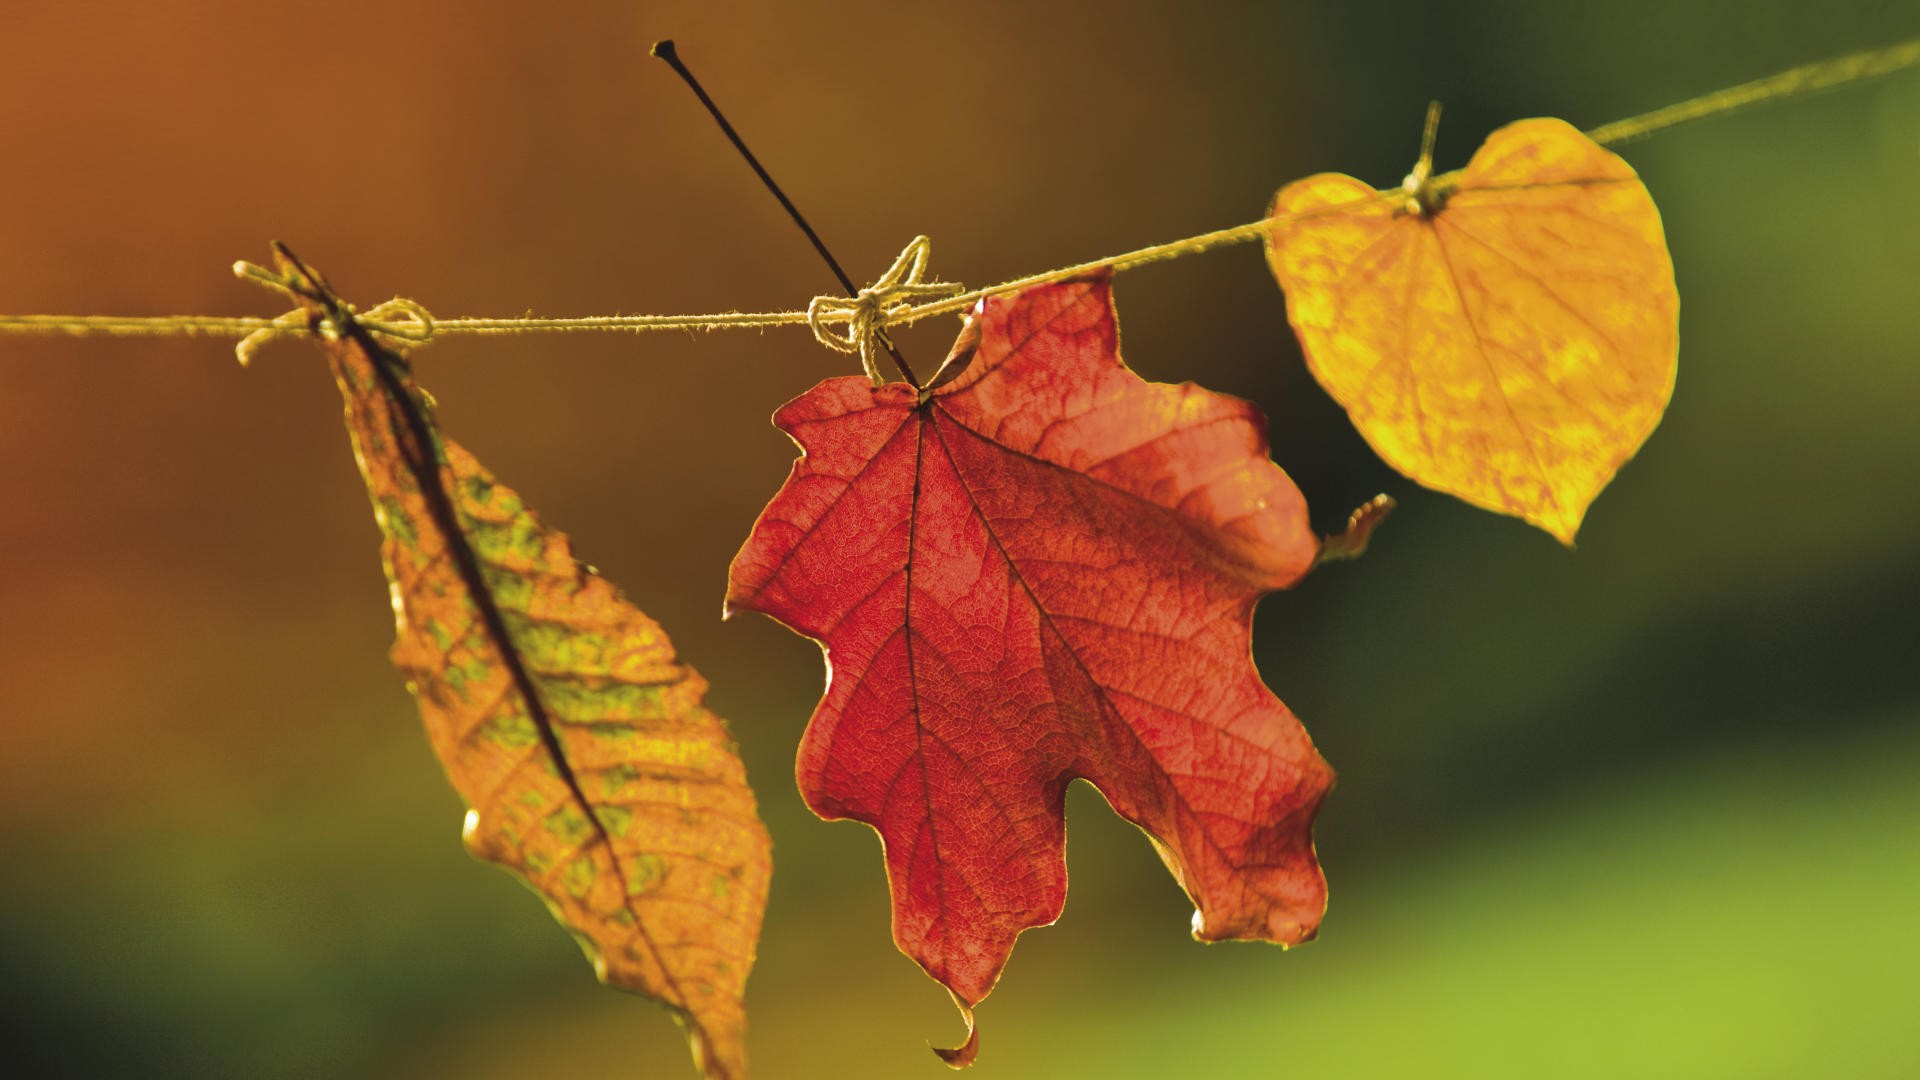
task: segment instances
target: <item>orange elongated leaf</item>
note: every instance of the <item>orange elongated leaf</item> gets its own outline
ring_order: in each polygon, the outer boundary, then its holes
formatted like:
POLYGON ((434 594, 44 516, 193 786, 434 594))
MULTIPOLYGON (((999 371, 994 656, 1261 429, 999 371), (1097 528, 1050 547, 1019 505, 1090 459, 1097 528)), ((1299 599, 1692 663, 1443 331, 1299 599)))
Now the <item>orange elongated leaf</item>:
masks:
POLYGON ((318 277, 283 256, 282 271, 307 287, 309 307, 340 331, 323 344, 346 404, 346 422, 381 532, 397 631, 392 658, 418 700, 429 737, 454 786, 469 805, 463 836, 468 850, 524 879, 577 938, 604 982, 657 999, 683 1018, 699 1066, 711 1079, 745 1076, 743 987, 754 957, 770 874, 770 843, 725 725, 702 705, 706 682, 678 658, 662 629, 574 556, 567 537, 548 528, 466 450, 439 435, 430 399, 414 385, 407 363, 346 317, 318 277))
MULTIPOLYGON (((1090 779, 1120 814, 1141 827, 1195 904, 1195 937, 1299 943, 1313 937, 1327 898, 1310 831, 1333 776, 1298 720, 1259 678, 1248 648, 1254 605, 1262 594, 1292 585, 1322 557, 1301 493, 1268 455, 1264 420, 1252 405, 1194 386, 1147 383, 1122 363, 1108 281, 1102 276, 984 299, 928 390, 849 377, 826 380, 774 416, 803 452, 732 564, 727 608, 759 610, 820 641, 829 658, 829 685, 807 728, 797 760, 802 795, 820 816, 865 821, 882 835, 897 945, 954 994, 969 1018, 969 1043, 946 1058, 963 1065, 974 1055, 970 1009, 992 990, 1020 932, 1059 917, 1066 891, 1063 801, 1072 778, 1090 779)), ((1354 554, 1386 503, 1362 513, 1339 554, 1354 554)))
POLYGON ((1630 165, 1560 120, 1534 119, 1514 123, 1490 135, 1464 171, 1426 180, 1418 168, 1405 195, 1382 197, 1353 177, 1326 173, 1286 185, 1274 199, 1267 251, 1308 365, 1378 454, 1405 476, 1478 505, 1521 517, 1570 545, 1590 504, 1657 425, 1669 401, 1676 373, 1678 297, 1658 210, 1630 165))

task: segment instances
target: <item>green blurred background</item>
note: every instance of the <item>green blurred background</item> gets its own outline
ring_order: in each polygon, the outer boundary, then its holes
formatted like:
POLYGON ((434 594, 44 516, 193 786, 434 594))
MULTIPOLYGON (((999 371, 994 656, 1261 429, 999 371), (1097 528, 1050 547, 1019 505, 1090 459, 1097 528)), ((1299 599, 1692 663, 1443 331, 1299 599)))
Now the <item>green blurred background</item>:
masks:
MULTIPOLYGON (((1196 380, 1258 401, 1323 530, 1380 489, 1403 502, 1371 552, 1261 606, 1255 653, 1342 776, 1318 830, 1333 897, 1320 940, 1300 950, 1193 944, 1184 899, 1141 839, 1086 789, 1070 798, 1072 895, 1061 924, 1029 934, 985 1007, 980 1077, 1917 1076, 1920 1072, 1920 766, 1920 78, 1913 75, 1679 129, 1626 149, 1664 211, 1683 296, 1681 378, 1667 421, 1594 508, 1575 554, 1533 530, 1421 490, 1383 469, 1304 371, 1257 247, 1127 273, 1117 284, 1128 359, 1148 377, 1196 380)), ((8 0, 0 13, 0 312, 275 313, 280 305, 225 272, 282 237, 363 304, 405 293, 442 315, 786 309, 831 281, 647 43, 670 35, 857 278, 874 277, 915 232, 932 235, 939 274, 975 285, 1252 219, 1281 182, 1328 168, 1391 184, 1411 165, 1426 100, 1442 98, 1441 166, 1459 166, 1489 129, 1531 114, 1593 125, 1807 61, 1920 34, 1912 3, 1307 4, 904 7, 885 3, 702 4, 8 0)), ((678 1031, 658 1009, 601 987, 532 894, 461 852, 455 800, 384 657, 392 629, 369 518, 318 354, 281 343, 243 372, 220 342, 0 341, 0 1070, 12 1075, 488 1077, 692 1076, 678 1031)), ((437 342, 418 362, 450 428, 667 626, 735 727, 777 846, 774 890, 749 1004, 760 1077, 943 1076, 924 1043, 959 1037, 947 997, 889 945, 881 859, 867 829, 813 820, 793 791, 792 749, 823 682, 817 648, 761 618, 718 621, 726 563, 792 460, 769 412, 820 378, 856 369, 795 331, 437 342)), ((946 324, 907 335, 924 371, 945 348, 946 324)))

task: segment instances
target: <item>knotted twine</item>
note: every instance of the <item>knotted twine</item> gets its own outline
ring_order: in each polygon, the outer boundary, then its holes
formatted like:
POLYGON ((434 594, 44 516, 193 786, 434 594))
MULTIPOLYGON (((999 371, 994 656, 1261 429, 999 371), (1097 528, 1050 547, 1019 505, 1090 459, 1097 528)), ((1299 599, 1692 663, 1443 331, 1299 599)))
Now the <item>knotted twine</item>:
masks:
POLYGON ((913 238, 884 274, 851 297, 821 295, 813 298, 807 307, 807 324, 818 343, 839 352, 858 355, 865 371, 877 388, 887 382, 878 365, 877 354, 887 344, 885 333, 889 320, 904 318, 918 302, 953 297, 966 290, 960 283, 926 281, 931 247, 930 237, 922 235, 913 238))
POLYGON ((294 268, 284 274, 243 260, 233 263, 235 277, 321 306, 317 312, 305 304, 274 318, 236 343, 234 354, 243 367, 249 365, 261 347, 279 336, 315 334, 328 341, 336 341, 346 333, 348 322, 379 339, 404 345, 425 343, 433 337, 436 324, 422 304, 397 296, 362 313, 336 295, 308 269, 277 243, 275 248, 294 268))

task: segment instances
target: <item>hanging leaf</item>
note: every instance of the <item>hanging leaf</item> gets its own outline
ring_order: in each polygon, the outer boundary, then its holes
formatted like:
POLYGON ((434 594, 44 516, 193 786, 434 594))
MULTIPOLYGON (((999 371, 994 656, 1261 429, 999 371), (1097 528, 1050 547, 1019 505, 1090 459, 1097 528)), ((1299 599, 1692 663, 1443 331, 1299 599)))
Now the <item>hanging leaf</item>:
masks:
POLYGON ((969 1022, 968 1044, 943 1056, 964 1065, 977 1048, 970 1009, 991 991, 1019 932, 1057 919, 1065 898, 1063 799, 1071 779, 1090 779, 1119 813, 1143 828, 1195 904, 1194 935, 1294 943, 1312 938, 1325 906, 1325 887, 1309 832, 1333 776, 1297 720, 1261 681, 1248 655, 1252 614, 1259 595, 1295 583, 1320 556, 1301 493, 1268 457, 1263 420, 1250 404, 1190 385, 1148 384, 1123 365, 1105 276, 984 300, 928 391, 852 377, 828 380, 780 409, 774 420, 804 451, 732 565, 728 608, 763 611, 824 645, 831 680, 802 740, 797 772, 805 800, 822 817, 862 820, 881 833, 892 894, 895 943, 956 996, 969 1022))
POLYGON ((1521 517, 1571 545, 1589 505, 1657 425, 1670 398, 1676 370, 1678 298, 1658 210, 1630 165, 1560 120, 1533 118, 1495 131, 1460 174, 1409 178, 1413 190, 1386 198, 1348 175, 1322 174, 1285 186, 1274 200, 1268 254, 1310 369, 1379 455, 1407 477, 1485 508, 1521 517))
POLYGON ((391 658, 418 699, 431 743, 469 809, 463 835, 468 851, 523 878, 577 938, 602 981, 658 999, 685 1021, 698 1065, 713 1079, 745 1076, 743 989, 754 955, 770 874, 770 844, 725 724, 701 705, 707 683, 678 659, 662 629, 574 556, 567 537, 548 528, 466 450, 439 435, 429 397, 415 386, 407 363, 343 314, 319 277, 283 255, 282 272, 306 290, 309 309, 336 331, 323 345, 346 403, 346 423, 381 533, 398 634, 391 658))

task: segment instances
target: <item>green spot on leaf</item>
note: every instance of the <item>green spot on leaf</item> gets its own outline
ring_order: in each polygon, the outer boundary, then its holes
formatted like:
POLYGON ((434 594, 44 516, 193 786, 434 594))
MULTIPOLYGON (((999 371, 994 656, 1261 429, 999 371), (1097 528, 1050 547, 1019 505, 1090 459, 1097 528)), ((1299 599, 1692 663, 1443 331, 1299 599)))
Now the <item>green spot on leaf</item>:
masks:
POLYGON ((529 578, 518 573, 494 569, 491 562, 483 566, 483 574, 498 606, 504 613, 523 613, 530 605, 533 595, 533 583, 529 578))
POLYGON ((623 837, 627 835, 632 819, 632 813, 628 808, 617 806, 603 806, 596 809, 596 815, 602 825, 609 834, 623 837))
MULTIPOLYGON (((496 745, 515 750, 522 749, 539 741, 538 733, 530 717, 519 711, 495 713, 485 721, 481 729, 482 737, 496 745)), ((453 684, 453 669, 448 669, 448 682, 453 684)), ((539 805, 537 801, 533 806, 537 809, 539 805)))
POLYGON ((635 765, 623 762, 607 768, 602 774, 602 797, 611 798, 617 795, 625 786, 639 778, 639 770, 635 765))
POLYGON ((484 475, 469 475, 461 482, 461 491, 472 504, 479 507, 489 507, 496 487, 492 477, 484 475))
POLYGON ((596 872, 594 858, 590 855, 581 855, 569 863, 563 873, 564 883, 570 895, 577 899, 584 898, 592 884, 596 872))
POLYGON ((642 853, 633 857, 628 876, 628 893, 632 896, 638 896, 661 886, 668 875, 670 868, 665 858, 659 855, 650 853, 642 853))
POLYGON ((551 814, 543 821, 544 826, 567 846, 576 846, 585 839, 591 827, 587 818, 576 808, 570 805, 565 806, 551 814))

